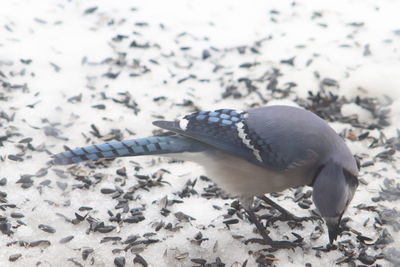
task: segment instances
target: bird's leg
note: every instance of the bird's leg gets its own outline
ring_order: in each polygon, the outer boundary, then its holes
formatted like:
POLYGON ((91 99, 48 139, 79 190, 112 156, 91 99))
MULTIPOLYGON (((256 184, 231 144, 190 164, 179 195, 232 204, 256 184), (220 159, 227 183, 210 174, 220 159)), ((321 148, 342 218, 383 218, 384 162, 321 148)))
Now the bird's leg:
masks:
POLYGON ((248 215, 251 222, 254 223, 259 232, 263 239, 256 238, 252 238, 245 241, 245 244, 252 243, 257 243, 270 246, 274 249, 288 249, 297 247, 300 244, 288 241, 273 241, 269 236, 265 228, 261 223, 257 216, 253 211, 250 206, 246 208, 242 206, 248 215))
POLYGON ((303 217, 299 217, 293 214, 284 208, 282 207, 272 200, 264 195, 257 198, 259 198, 272 207, 279 211, 281 214, 279 217, 273 218, 269 221, 275 221, 279 220, 284 221, 291 221, 300 222, 305 221, 318 219, 318 217, 313 216, 303 217))
POLYGON ((250 209, 244 209, 248 215, 249 217, 250 222, 254 224, 259 232, 261 236, 262 236, 266 243, 271 243, 272 241, 272 240, 269 236, 265 228, 261 223, 254 212, 250 209))

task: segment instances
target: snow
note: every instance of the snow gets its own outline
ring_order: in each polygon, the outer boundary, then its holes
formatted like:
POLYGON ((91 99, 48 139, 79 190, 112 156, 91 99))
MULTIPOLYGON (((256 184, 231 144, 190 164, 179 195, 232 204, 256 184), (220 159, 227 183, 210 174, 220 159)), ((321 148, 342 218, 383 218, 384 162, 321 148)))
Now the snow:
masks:
MULTIPOLYGON (((400 123, 400 41, 398 21, 399 1, 348 0, 332 1, 260 1, 229 0, 147 1, 8 0, 2 2, 0 9, 0 70, 11 84, 26 84, 27 89, 0 89, 0 113, 16 114, 12 123, 0 118, 0 137, 12 133, 21 133, 11 137, 0 146, 0 178, 7 177, 7 185, 0 187, 0 191, 7 193, 7 201, 18 207, 0 210, 0 214, 10 218, 11 211, 25 214, 22 226, 12 219, 14 235, 0 234, 0 261, 3 266, 31 266, 41 261, 41 266, 76 266, 71 258, 88 267, 93 257, 95 266, 112 266, 115 256, 125 256, 130 267, 137 252, 152 266, 194 266, 190 259, 203 258, 212 263, 218 256, 228 266, 248 260, 248 266, 254 266, 257 254, 264 247, 256 244, 245 244, 231 235, 254 237, 253 228, 246 219, 227 228, 223 221, 233 199, 213 198, 209 200, 199 196, 210 183, 199 178, 204 171, 194 163, 172 163, 157 157, 124 158, 115 160, 105 168, 90 169, 82 165, 80 171, 92 180, 95 173, 105 174, 104 178, 87 189, 73 188, 81 182, 66 172, 67 178, 60 178, 50 169, 46 177, 33 177, 34 185, 26 190, 17 182, 22 174, 34 174, 46 165, 49 154, 18 147, 21 139, 32 136, 34 148, 44 143, 53 154, 62 151, 64 144, 71 148, 105 141, 90 134, 92 123, 104 135, 115 129, 120 129, 125 139, 152 135, 155 129, 150 121, 163 117, 171 120, 193 111, 194 107, 205 110, 224 108, 247 109, 255 105, 285 104, 297 106, 295 97, 306 98, 309 91, 317 92, 324 78, 336 79, 337 85, 328 87, 333 92, 352 100, 357 95, 377 98, 388 105, 391 125, 381 130, 387 138, 395 136, 400 123), (137 184, 136 174, 151 175, 163 168, 170 171, 162 177, 168 184, 135 193, 136 200, 130 202, 130 208, 144 207, 145 220, 136 224, 122 224, 110 233, 85 233, 90 225, 85 221, 75 225, 66 222, 57 212, 73 219, 76 212, 83 216, 88 212, 78 211, 81 206, 93 207, 89 215, 110 225, 108 210, 115 212, 116 200, 100 192, 100 188, 113 188, 125 181, 124 190, 137 184), (112 250, 126 246, 100 242, 104 236, 120 236, 123 242, 129 236, 155 232, 154 223, 162 221, 182 228, 174 232, 161 229, 155 237, 162 240, 134 252, 112 250), (287 97, 270 97, 265 89, 269 81, 259 77, 270 75, 274 68, 279 69, 278 87, 284 88, 287 82, 298 84, 287 97), (183 202, 168 206, 172 213, 166 217, 160 215, 160 202, 165 196, 169 200, 180 199, 177 195, 189 179, 197 182, 193 189, 200 194, 182 198, 183 202), (237 81, 244 76, 254 81, 269 102, 263 104, 257 94, 248 93, 244 83, 237 81), (25 248, 16 244, 5 246, 9 241, 29 241, 50 240, 51 245, 25 248), (129 92, 131 104, 137 103, 140 112, 113 101, 125 99, 121 92, 129 92), (220 97, 229 85, 235 85, 242 97, 220 97), (174 214, 180 211, 196 219, 189 222, 180 222, 174 214), (44 129, 47 125, 60 130, 58 137, 46 136, 44 129), (56 227, 56 233, 52 234, 37 229, 40 223, 56 227), (25 151, 22 162, 9 160, 6 156, 25 151), (197 245, 191 241, 199 231, 208 239, 197 245), (81 258, 82 248, 94 248, 86 261, 81 258), (126 53, 124 65, 115 64, 119 53, 126 53), (127 179, 114 174, 122 167, 126 167, 127 179), (128 47, 133 40, 140 45, 149 45, 148 49, 128 47), (58 241, 71 234, 75 238, 64 245, 58 241), (15 262, 9 262, 9 256, 18 253, 23 255, 15 262), (111 40, 118 34, 128 36, 120 42, 111 40), (210 59, 201 60, 205 48, 210 52, 210 59), (120 73, 116 79, 105 77, 106 73, 120 73), (293 66, 280 62, 295 57, 293 66), (51 180, 50 186, 38 185, 47 178, 51 180), (244 63, 254 63, 253 68, 238 67, 244 63), (66 183, 67 187, 64 191, 55 182, 66 183), (94 12, 85 14, 85 9, 99 7, 94 12), (242 54, 237 51, 239 47, 246 47, 247 52, 242 54), (91 107, 103 103, 105 110, 91 107), (250 47, 256 48, 258 53, 249 53, 250 47), (81 94, 81 101, 70 99, 81 94), (21 60, 33 60, 25 65, 21 60)), ((381 162, 373 157, 386 149, 382 147, 370 148, 371 138, 360 141, 345 140, 352 151, 367 160, 375 160, 375 165, 363 168, 359 175, 369 183, 360 186, 345 216, 351 217, 350 226, 376 241, 377 233, 373 226, 375 213, 354 208, 357 204, 376 205, 370 198, 378 196, 385 177, 398 180, 396 165, 399 156, 394 154, 395 162, 381 162), (369 218, 370 222, 363 228, 363 222, 369 218)), ((329 241, 326 233, 316 240, 309 240, 310 233, 319 223, 304 222, 305 228, 292 230, 283 222, 270 230, 272 238, 279 239, 293 231, 305 237, 306 244, 303 249, 277 251, 272 254, 278 259, 276 266, 333 265, 343 254, 336 249, 317 257, 312 247, 325 246, 329 241)), ((368 123, 373 117, 369 111, 352 102, 342 106, 342 115, 357 114, 361 122, 368 123)), ((307 211, 281 195, 279 202, 298 216, 309 215, 307 211)), ((400 234, 387 226, 395 242, 387 247, 400 247, 400 234)), ((352 126, 334 121, 331 125, 338 132, 346 131, 352 126)), ((398 209, 400 201, 378 202, 386 207, 398 209)), ((388 261, 379 258, 376 262, 387 267, 388 261)), ((370 137, 380 137, 380 132, 371 130, 370 137)), ((363 130, 353 129, 358 136, 363 130)), ((290 189, 284 195, 294 195, 290 189)), ((372 248, 366 252, 376 255, 372 248)), ((56 167, 65 171, 69 167, 56 167)))

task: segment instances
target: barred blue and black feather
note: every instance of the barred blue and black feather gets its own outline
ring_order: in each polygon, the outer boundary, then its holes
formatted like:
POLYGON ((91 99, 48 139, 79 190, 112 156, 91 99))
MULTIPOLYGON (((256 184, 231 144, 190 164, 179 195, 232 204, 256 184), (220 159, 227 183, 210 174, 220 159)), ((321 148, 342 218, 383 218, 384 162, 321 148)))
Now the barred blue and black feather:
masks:
POLYGON ((198 152, 203 151, 207 146, 197 141, 176 135, 174 136, 152 137, 136 139, 126 140, 118 142, 113 142, 96 145, 88 146, 66 151, 53 155, 50 164, 59 165, 65 165, 90 160, 97 160, 103 158, 111 158, 132 156, 149 155, 189 152, 198 152))
POLYGON ((243 121, 246 117, 247 113, 243 111, 239 111, 231 109, 221 109, 213 111, 202 111, 190 114, 183 117, 183 119, 188 121, 187 127, 194 127, 197 125, 202 125, 206 123, 210 125, 224 127, 230 127, 235 126, 236 123, 243 121))
POLYGON ((156 121, 152 123, 161 128, 169 130, 198 140, 229 153, 233 154, 248 160, 249 161, 260 165, 262 162, 259 152, 252 144, 258 140, 251 140, 248 134, 245 121, 248 115, 247 112, 228 109, 220 109, 213 111, 202 111, 193 113, 185 116, 175 121, 156 121))

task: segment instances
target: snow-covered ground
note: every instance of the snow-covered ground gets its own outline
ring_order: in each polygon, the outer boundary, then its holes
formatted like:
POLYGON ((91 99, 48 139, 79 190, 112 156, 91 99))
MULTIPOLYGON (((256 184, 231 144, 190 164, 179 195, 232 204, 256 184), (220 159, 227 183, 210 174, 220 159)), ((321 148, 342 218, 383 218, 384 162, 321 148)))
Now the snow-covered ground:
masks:
MULTIPOLYGON (((397 168, 400 145, 397 129, 400 124, 400 28, 398 21, 400 2, 391 0, 289 1, 201 0, 171 1, 116 1, 9 0, 0 2, 0 266, 124 266, 139 265, 142 258, 151 266, 198 266, 215 263, 211 266, 254 266, 265 263, 280 266, 330 266, 343 261, 384 266, 400 265, 400 225, 400 185, 397 168), (292 231, 304 237, 303 248, 268 252, 268 246, 243 243, 246 239, 257 236, 247 219, 230 206, 233 201, 202 175, 204 171, 194 163, 173 161, 155 157, 140 157, 46 169, 50 154, 65 150, 63 146, 74 147, 113 140, 150 136, 159 131, 150 123, 157 118, 172 119, 192 111, 225 108, 241 109, 279 103, 307 107, 330 121, 330 125, 347 139, 348 146, 361 160, 360 185, 345 217, 349 218, 347 228, 332 250, 325 249, 328 242, 327 233, 319 233, 325 226, 318 222, 305 222, 291 229, 286 222, 278 222, 268 228, 275 239, 294 238, 292 231), (308 95, 309 91, 322 94, 322 100, 308 95), (238 218, 238 223, 227 225, 224 221, 238 218), (340 97, 333 103, 329 92, 340 97)), ((273 198, 298 216, 309 215, 311 209, 302 209, 297 202, 293 198, 307 192, 310 188, 288 190, 273 198)), ((269 211, 263 207, 258 215, 269 211)))

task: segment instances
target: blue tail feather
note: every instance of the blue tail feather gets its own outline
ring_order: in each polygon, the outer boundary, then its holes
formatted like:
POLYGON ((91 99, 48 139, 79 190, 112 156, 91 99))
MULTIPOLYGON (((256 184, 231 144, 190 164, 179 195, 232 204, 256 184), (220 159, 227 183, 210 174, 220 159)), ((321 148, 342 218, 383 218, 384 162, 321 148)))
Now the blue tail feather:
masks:
POLYGON ((53 155, 50 164, 57 165, 66 165, 91 160, 97 160, 103 158, 110 158, 145 155, 151 155, 186 152, 199 152, 204 150, 207 145, 192 139, 186 138, 182 136, 162 136, 158 137, 152 137, 136 139, 126 140, 118 142, 113 142, 96 145, 88 146, 66 151, 53 155))

